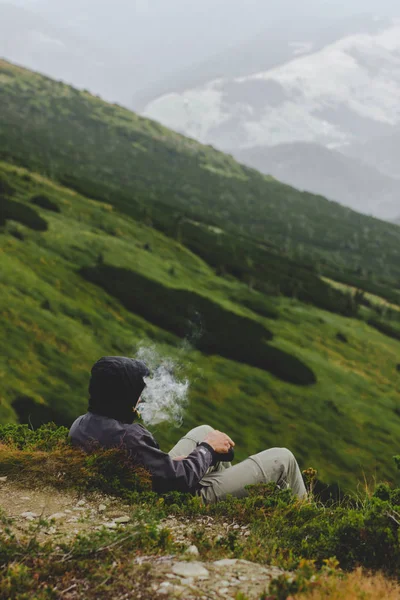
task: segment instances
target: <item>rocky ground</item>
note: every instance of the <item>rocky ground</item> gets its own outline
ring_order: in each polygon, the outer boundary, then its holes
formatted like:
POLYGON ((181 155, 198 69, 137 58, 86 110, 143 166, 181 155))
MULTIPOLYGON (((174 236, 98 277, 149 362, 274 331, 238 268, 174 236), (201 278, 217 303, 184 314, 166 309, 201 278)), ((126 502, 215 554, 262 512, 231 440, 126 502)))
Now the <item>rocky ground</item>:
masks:
MULTIPOLYGON (((168 517, 157 524, 157 528, 168 528, 174 541, 184 549, 181 554, 162 556, 136 556, 132 558, 132 572, 146 570, 146 587, 141 591, 136 588, 134 594, 123 595, 120 599, 158 597, 162 598, 205 599, 237 598, 258 599, 267 592, 270 581, 282 572, 275 567, 266 566, 243 560, 224 558, 210 562, 202 561, 200 552, 193 540, 197 536, 202 540, 214 541, 232 532, 242 538, 250 534, 248 528, 230 520, 221 520, 211 517, 178 518, 168 517)), ((56 543, 70 542, 77 536, 103 529, 122 531, 134 527, 136 517, 132 508, 114 497, 98 494, 81 495, 72 491, 58 491, 51 488, 27 489, 0 477, 0 506, 4 515, 11 519, 10 529, 18 537, 34 535, 41 541, 52 538, 56 543)), ((60 598, 71 600, 82 597, 78 591, 78 586, 60 592, 60 598)))

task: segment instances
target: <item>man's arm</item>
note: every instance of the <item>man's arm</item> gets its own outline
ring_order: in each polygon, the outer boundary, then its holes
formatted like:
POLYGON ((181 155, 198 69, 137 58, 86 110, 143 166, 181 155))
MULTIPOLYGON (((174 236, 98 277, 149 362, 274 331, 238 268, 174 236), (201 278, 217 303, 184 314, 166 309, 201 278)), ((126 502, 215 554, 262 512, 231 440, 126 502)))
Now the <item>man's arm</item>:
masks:
POLYGON ((211 446, 204 444, 199 445, 191 454, 180 461, 174 461, 169 455, 155 446, 154 439, 149 432, 146 431, 139 440, 135 434, 128 433, 124 438, 124 444, 127 448, 134 461, 144 466, 152 474, 153 490, 159 493, 164 493, 169 491, 194 492, 199 482, 213 463, 214 459, 214 452, 211 446))
POLYGON ((129 432, 125 438, 124 443, 130 452, 133 459, 149 470, 152 476, 154 492, 163 493, 170 491, 176 491, 193 493, 203 477, 215 461, 215 452, 227 448, 232 441, 225 434, 214 432, 203 442, 196 447, 190 455, 175 462, 168 454, 163 452, 157 447, 154 439, 148 431, 144 430, 140 438, 133 432, 129 432))

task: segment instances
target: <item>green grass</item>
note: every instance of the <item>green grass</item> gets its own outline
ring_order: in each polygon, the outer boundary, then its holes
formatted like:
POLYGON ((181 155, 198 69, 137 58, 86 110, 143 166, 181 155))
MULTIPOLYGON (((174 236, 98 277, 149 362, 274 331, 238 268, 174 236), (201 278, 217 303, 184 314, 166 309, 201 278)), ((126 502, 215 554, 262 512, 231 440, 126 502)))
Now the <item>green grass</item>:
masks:
MULTIPOLYGON (((88 376, 91 366, 100 356, 110 354, 134 355, 140 345, 155 344, 160 353, 171 357, 182 366, 182 372, 191 380, 190 403, 182 428, 159 426, 155 432, 165 450, 172 445, 187 428, 206 422, 227 432, 236 440, 239 459, 270 446, 287 446, 296 454, 302 467, 315 466, 322 481, 353 489, 362 477, 393 480, 394 468, 390 457, 398 451, 396 441, 400 434, 400 375, 396 368, 400 361, 400 342, 382 334, 360 319, 350 319, 283 297, 266 298, 232 277, 221 277, 197 256, 156 230, 116 212, 111 206, 93 201, 25 170, 0 163, 0 176, 15 190, 14 201, 30 207, 32 197, 44 195, 60 208, 60 213, 35 205, 35 212, 49 224, 46 231, 37 231, 15 221, 8 221, 0 236, 1 275, 0 284, 0 341, 4 349, 0 364, 0 422, 17 422, 16 407, 25 421, 30 414, 34 425, 53 419, 66 426, 86 409, 88 376), (103 289, 86 281, 79 273, 81 268, 106 264, 136 273, 172 290, 186 290, 206 297, 225 311, 249 320, 273 333, 272 346, 300 360, 315 374, 317 383, 306 387, 286 383, 264 370, 214 355, 205 355, 195 349, 188 351, 180 338, 131 312, 103 289), (266 300, 273 312, 267 317, 249 308, 248 297, 266 300), (347 339, 347 343, 337 338, 338 332, 347 339)), ((162 305, 163 297, 153 299, 162 305)))

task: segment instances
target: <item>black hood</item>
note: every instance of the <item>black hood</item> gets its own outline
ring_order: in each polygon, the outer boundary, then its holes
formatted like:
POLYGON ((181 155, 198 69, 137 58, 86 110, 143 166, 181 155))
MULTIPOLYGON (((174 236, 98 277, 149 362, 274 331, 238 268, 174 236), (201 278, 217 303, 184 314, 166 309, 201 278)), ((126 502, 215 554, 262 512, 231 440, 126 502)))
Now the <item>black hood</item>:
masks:
POLYGON ((102 357, 93 365, 89 386, 89 411, 98 414, 126 423, 133 423, 135 416, 133 410, 145 386, 144 377, 149 376, 150 372, 145 363, 142 361, 125 357, 102 357))

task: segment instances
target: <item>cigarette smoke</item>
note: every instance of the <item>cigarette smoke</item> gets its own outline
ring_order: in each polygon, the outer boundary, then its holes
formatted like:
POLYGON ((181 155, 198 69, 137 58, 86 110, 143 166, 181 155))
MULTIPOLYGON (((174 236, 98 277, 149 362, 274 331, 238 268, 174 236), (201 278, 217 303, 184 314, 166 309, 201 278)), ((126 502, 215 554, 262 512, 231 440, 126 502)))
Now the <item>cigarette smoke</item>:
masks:
POLYGON ((144 361, 152 373, 151 377, 145 378, 146 387, 142 394, 142 398, 143 402, 139 405, 139 409, 143 422, 147 425, 156 425, 166 421, 172 421, 177 425, 182 425, 184 411, 188 402, 189 381, 185 379, 181 381, 176 374, 180 369, 179 365, 169 358, 162 358, 154 347, 149 347, 141 347, 136 354, 137 358, 144 361))

